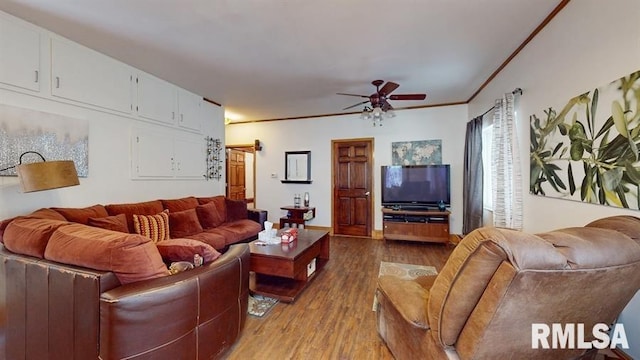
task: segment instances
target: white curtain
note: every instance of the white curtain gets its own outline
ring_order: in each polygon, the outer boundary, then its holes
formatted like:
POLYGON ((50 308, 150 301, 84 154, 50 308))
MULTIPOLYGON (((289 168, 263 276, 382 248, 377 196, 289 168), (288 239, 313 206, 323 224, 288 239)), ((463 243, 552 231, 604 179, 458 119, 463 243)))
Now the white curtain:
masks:
POLYGON ((518 142, 515 123, 514 104, 514 97, 513 93, 506 93, 502 99, 496 100, 494 113, 492 165, 491 166, 494 215, 493 213, 494 226, 522 230, 522 183, 518 142))

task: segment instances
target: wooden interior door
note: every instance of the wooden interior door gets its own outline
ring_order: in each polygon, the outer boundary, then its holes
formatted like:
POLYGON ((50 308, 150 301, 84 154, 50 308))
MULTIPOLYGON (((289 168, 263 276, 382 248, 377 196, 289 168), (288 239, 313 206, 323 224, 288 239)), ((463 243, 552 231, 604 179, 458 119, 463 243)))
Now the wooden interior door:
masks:
POLYGON ((333 174, 333 229, 335 235, 345 235, 370 237, 372 230, 372 222, 373 154, 373 139, 357 139, 353 140, 332 140, 333 174))
POLYGON ((227 197, 236 200, 245 200, 245 191, 246 187, 245 180, 245 158, 244 160, 245 152, 233 149, 227 149, 227 197))

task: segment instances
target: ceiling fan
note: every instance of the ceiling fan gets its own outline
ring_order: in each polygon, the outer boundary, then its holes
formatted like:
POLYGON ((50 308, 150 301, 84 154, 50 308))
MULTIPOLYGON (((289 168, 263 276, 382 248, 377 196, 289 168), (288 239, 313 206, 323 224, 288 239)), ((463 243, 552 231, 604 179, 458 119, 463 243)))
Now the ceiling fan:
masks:
POLYGON ((336 93, 339 95, 354 96, 356 97, 367 98, 367 100, 361 102, 344 108, 343 110, 347 110, 367 103, 371 103, 371 107, 375 109, 377 107, 384 111, 392 110, 393 108, 387 100, 423 100, 426 98, 426 94, 401 94, 391 95, 389 94, 399 87, 399 84, 389 81, 384 86, 380 87, 384 82, 383 80, 375 80, 371 82, 376 88, 376 92, 368 96, 362 95, 343 93, 336 93))

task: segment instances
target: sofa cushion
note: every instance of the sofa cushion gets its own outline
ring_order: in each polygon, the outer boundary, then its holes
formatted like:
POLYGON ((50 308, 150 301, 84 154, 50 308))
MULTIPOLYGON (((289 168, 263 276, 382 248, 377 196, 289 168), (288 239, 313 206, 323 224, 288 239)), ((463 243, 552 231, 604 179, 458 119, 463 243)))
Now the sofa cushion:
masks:
POLYGON ((15 253, 41 258, 44 258, 45 249, 50 238, 54 231, 62 226, 69 225, 69 222, 57 220, 32 218, 26 216, 16 218, 8 224, 3 234, 4 242, 4 246, 9 250, 15 253))
POLYGON ((128 227, 125 214, 118 214, 118 215, 96 218, 88 218, 88 226, 98 227, 104 229, 128 233, 128 227))
POLYGON ((220 225, 226 221, 226 206, 222 206, 220 209, 216 204, 217 203, 213 201, 202 205, 198 205, 196 208, 197 215, 202 228, 207 229, 214 228, 220 225))
POLYGON ((222 224, 219 228, 232 233, 236 236, 230 237, 230 239, 234 239, 233 243, 243 240, 253 237, 256 237, 261 230, 261 225, 251 220, 246 219, 242 219, 222 224))
POLYGON ((253 237, 257 236, 262 228, 257 222, 250 220, 245 219, 243 220, 238 220, 224 223, 216 228, 207 231, 216 233, 215 229, 220 231, 216 232, 220 234, 224 234, 228 245, 253 237))
POLYGON ((105 207, 109 215, 125 214, 127 218, 127 224, 130 233, 135 233, 133 221, 133 214, 144 215, 152 215, 157 214, 163 211, 163 206, 160 200, 135 203, 115 204, 106 205, 105 207))
POLYGON ((225 198, 226 208, 227 214, 226 218, 227 222, 231 222, 236 220, 247 219, 248 215, 247 205, 244 200, 233 200, 225 198))
POLYGON ((215 195, 217 196, 207 197, 197 197, 199 204, 203 205, 211 202, 215 202, 219 205, 223 205, 224 203, 225 196, 223 195, 215 195))
POLYGON ((202 256, 205 263, 216 260, 221 254, 211 246, 200 241, 184 238, 176 238, 158 242, 156 245, 162 257, 165 261, 184 261, 193 262, 195 253, 202 256))
POLYGON ((28 215, 30 217, 34 218, 49 219, 63 221, 67 221, 67 219, 59 212, 49 208, 42 208, 35 211, 28 215))
POLYGON ((203 229, 198 219, 195 207, 190 209, 176 212, 169 211, 168 216, 169 220, 170 238, 180 238, 202 232, 203 229))
POLYGON ((87 225, 89 217, 105 217, 109 215, 106 209, 103 205, 98 204, 89 207, 81 208, 51 208, 62 215, 68 221, 87 225))
POLYGON ((178 199, 162 200, 161 201, 163 205, 164 209, 168 209, 170 213, 177 212, 185 210, 192 209, 199 205, 198 200, 194 196, 190 197, 186 197, 178 199))
POLYGON ((208 230, 203 231, 203 232, 191 235, 186 237, 186 238, 199 241, 207 244, 211 246, 217 250, 223 250, 227 244, 226 238, 225 238, 224 234, 212 233, 208 230))
POLYGON ((48 260, 106 271, 112 271, 122 284, 145 280, 169 275, 169 271, 163 261, 154 243, 149 239, 140 235, 117 232, 75 224, 71 224, 66 226, 62 226, 53 232, 45 251, 44 257, 48 260))
POLYGON ((169 226, 168 211, 165 210, 155 215, 145 215, 133 214, 134 228, 135 233, 146 237, 152 240, 154 243, 160 241, 165 240, 170 238, 170 231, 169 226))

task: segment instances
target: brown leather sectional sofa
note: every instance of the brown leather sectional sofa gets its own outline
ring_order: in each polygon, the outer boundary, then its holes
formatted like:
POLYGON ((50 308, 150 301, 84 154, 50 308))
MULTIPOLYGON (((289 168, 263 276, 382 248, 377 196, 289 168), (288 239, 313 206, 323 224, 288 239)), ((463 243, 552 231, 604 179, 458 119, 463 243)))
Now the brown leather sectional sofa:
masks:
POLYGON ((532 345, 533 324, 584 324, 586 342, 595 340, 592 330, 595 323, 612 324, 640 287, 640 218, 628 216, 615 216, 595 221, 584 227, 562 229, 536 235, 506 229, 482 228, 470 233, 459 243, 438 275, 420 277, 414 280, 404 280, 391 276, 380 277, 376 294, 378 299, 377 318, 378 332, 396 359, 568 359, 592 359, 596 352, 578 348, 543 349, 544 344, 538 340, 538 349, 532 345))
POLYGON ((97 205, 80 209, 59 208, 41 209, 29 215, 6 220, 0 223, 0 239, 4 242, 0 250, 0 358, 15 359, 213 359, 222 357, 238 338, 245 322, 248 302, 249 248, 243 242, 257 237, 262 225, 248 218, 265 221, 266 213, 247 210, 246 204, 217 196, 208 198, 193 197, 128 204, 97 205), (170 216, 169 229, 172 235, 179 234, 182 238, 171 237, 169 251, 160 251, 162 241, 157 243, 132 231, 133 215, 156 215, 167 209, 170 216), (193 259, 193 253, 205 254, 205 265, 172 275, 166 267, 171 261, 193 259), (120 227, 122 231, 108 230, 113 226, 120 227))

